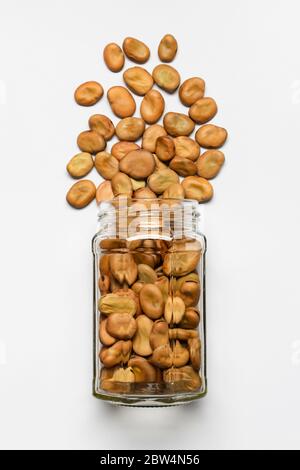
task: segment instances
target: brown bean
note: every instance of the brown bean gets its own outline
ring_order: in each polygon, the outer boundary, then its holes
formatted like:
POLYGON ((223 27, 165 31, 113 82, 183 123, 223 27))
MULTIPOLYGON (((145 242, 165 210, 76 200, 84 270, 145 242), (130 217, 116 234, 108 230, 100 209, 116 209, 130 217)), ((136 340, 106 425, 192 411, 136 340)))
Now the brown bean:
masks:
POLYGON ((107 258, 109 258, 109 255, 103 255, 100 260, 99 267, 99 273, 98 286, 100 290, 101 295, 105 295, 105 294, 109 293, 110 287, 110 276, 108 271, 103 270, 103 265, 104 264, 106 268, 107 264, 107 259, 104 263, 102 262, 107 258))
POLYGON ((160 276, 158 280, 155 283, 160 289, 162 293, 164 302, 166 302, 168 297, 169 291, 169 285, 170 285, 168 277, 164 276, 160 276))
POLYGON ((96 188, 93 182, 88 180, 82 180, 75 183, 69 190, 66 197, 68 203, 75 208, 80 209, 88 205, 95 197, 96 192, 96 188))
POLYGON ((201 177, 195 176, 189 176, 183 180, 182 185, 184 189, 186 198, 198 200, 196 201, 200 202, 206 202, 212 199, 213 195, 213 188, 211 184, 205 179, 201 177))
POLYGON ((152 75, 155 82, 158 86, 169 93, 173 93, 178 87, 181 79, 179 74, 176 69, 169 65, 164 64, 160 64, 153 69, 152 75))
POLYGON ((124 72, 123 77, 126 84, 130 90, 138 95, 142 96, 146 94, 152 87, 154 82, 152 77, 144 68, 136 66, 128 69, 124 72))
POLYGON ((149 59, 150 55, 150 51, 147 45, 141 41, 137 39, 130 37, 126 37, 123 43, 123 50, 126 56, 131 60, 138 63, 144 63, 149 59))
POLYGON ((134 373, 135 381, 137 383, 152 383, 157 382, 157 373, 155 368, 149 363, 147 359, 137 356, 132 356, 129 361, 128 365, 134 373))
POLYGON ((104 201, 110 201, 114 198, 114 194, 112 190, 111 182, 109 181, 103 181, 98 187, 96 191, 96 198, 97 204, 99 204, 104 201))
POLYGON ((164 371, 163 374, 163 378, 164 382, 171 384, 174 390, 179 392, 186 391, 193 391, 199 389, 201 386, 202 382, 201 378, 197 372, 195 372, 191 366, 186 366, 178 368, 173 367, 164 371))
POLYGON ((225 160, 224 153, 218 150, 208 150, 202 154, 198 159, 196 164, 197 166, 197 174, 202 177, 207 179, 211 179, 217 176, 223 165, 225 160))
POLYGON ((215 125, 210 124, 206 124, 199 128, 195 136, 196 140, 200 146, 209 149, 213 149, 221 147, 225 142, 227 138, 227 133, 226 129, 215 125))
POLYGON ((122 296, 115 293, 110 293, 101 297, 98 304, 98 308, 101 313, 107 316, 112 315, 117 313, 122 314, 129 314, 133 317, 136 313, 137 309, 136 301, 135 303, 134 299, 128 296, 122 296))
POLYGON ((157 281, 157 275, 154 269, 149 266, 145 264, 139 264, 138 267, 138 276, 140 281, 144 283, 148 283, 153 284, 157 281))
POLYGON ((87 153, 83 152, 74 156, 69 162, 67 166, 67 170, 70 175, 74 178, 81 178, 87 175, 92 169, 94 165, 94 162, 92 157, 90 153, 87 153))
POLYGON ((106 141, 110 140, 113 137, 115 130, 114 126, 112 122, 107 116, 100 114, 96 114, 92 116, 91 116, 89 120, 89 125, 90 129, 97 132, 103 136, 106 141))
POLYGON ((168 34, 164 36, 160 42, 158 49, 158 53, 159 57, 162 62, 170 62, 175 58, 177 51, 178 46, 177 41, 173 35, 169 34, 168 34))
POLYGON ((184 177, 189 176, 195 175, 197 171, 197 167, 195 163, 192 161, 186 158, 178 157, 176 157, 171 160, 169 167, 170 168, 177 172, 179 175, 184 177))
POLYGON ((201 363, 201 343, 199 338, 188 339, 189 356, 190 356, 191 363, 194 369, 197 371, 200 369, 201 363))
POLYGON ((161 317, 163 313, 164 305, 163 297, 161 291, 157 285, 151 284, 147 284, 140 290, 140 301, 143 312, 151 319, 157 319, 161 317))
POLYGON ((141 356, 149 356, 152 352, 152 348, 151 348, 149 340, 153 324, 153 321, 145 315, 139 315, 136 320, 137 324, 137 331, 133 339, 133 349, 135 353, 141 356))
POLYGON ((169 338, 172 340, 179 339, 177 340, 187 341, 187 340, 199 337, 199 333, 198 330, 194 329, 189 329, 175 328, 171 328, 173 329, 169 329, 169 338))
MULTIPOLYGON (((122 297, 129 298, 133 300, 135 302, 136 306, 136 316, 142 314, 141 308, 140 306, 139 297, 134 291, 132 288, 127 288, 127 285, 124 283, 125 288, 120 288, 115 290, 114 293, 122 297)), ((133 277, 133 273, 129 273, 131 274, 128 274, 127 278, 132 279, 133 277)))
POLYGON ((188 137, 184 136, 179 136, 174 139, 175 149, 175 155, 179 157, 187 158, 193 161, 197 160, 200 154, 200 149, 199 144, 192 139, 188 137))
POLYGON ((157 194, 161 194, 168 189, 171 184, 179 182, 179 178, 176 172, 168 168, 164 169, 163 169, 155 171, 148 179, 148 184, 151 190, 157 194))
POLYGON ((119 170, 119 164, 118 160, 109 153, 107 152, 100 152, 96 154, 95 159, 95 167, 99 174, 104 178, 108 180, 111 180, 113 176, 117 174, 119 170))
POLYGON ((157 140, 160 136, 164 136, 168 134, 167 133, 165 129, 160 125, 158 124, 154 124, 156 125, 149 126, 145 131, 143 135, 142 144, 142 148, 149 151, 150 152, 155 152, 156 144, 157 140))
POLYGON ((192 307, 188 307, 186 310, 183 318, 179 325, 180 328, 193 329, 197 328, 199 324, 200 320, 200 315, 197 309, 192 307))
POLYGON ((162 196, 165 199, 184 199, 184 191, 182 185, 179 183, 173 183, 165 190, 162 196))
POLYGON ((139 145, 133 142, 121 141, 122 142, 118 142, 112 146, 111 150, 111 154, 120 161, 125 155, 134 150, 136 150, 141 149, 139 145))
POLYGON ((136 104, 134 99, 130 92, 126 88, 122 86, 114 86, 109 89, 107 93, 108 100, 112 110, 116 116, 120 118, 124 118, 132 116, 135 112, 136 108, 136 104))
POLYGON ((103 347, 99 355, 101 361, 105 367, 112 367, 118 364, 123 363, 127 363, 130 357, 131 352, 132 348, 132 343, 130 340, 126 341, 120 340, 110 347, 103 347))
POLYGON ((211 120, 216 114, 218 109, 215 100, 212 98, 206 97, 198 100, 190 107, 189 111, 189 115, 196 123, 203 124, 211 120))
POLYGON ((100 384, 102 389, 103 390, 115 393, 130 393, 130 389, 131 383, 135 383, 135 377, 133 372, 130 367, 124 368, 120 366, 109 368, 102 368, 101 373, 101 380, 100 384))
POLYGON ((142 180, 146 178, 151 174, 152 174, 155 168, 155 162, 152 153, 146 150, 140 149, 128 153, 120 162, 120 171, 127 174, 131 177, 137 180, 142 180))
POLYGON ((116 133, 117 137, 121 140, 130 141, 135 141, 139 139, 143 134, 145 129, 145 125, 144 121, 140 118, 134 117, 128 117, 123 119, 117 124, 116 129, 116 133))
POLYGON ((104 93, 103 88, 98 82, 93 81, 89 81, 80 85, 75 91, 74 96, 75 100, 79 105, 84 106, 92 106, 100 100, 104 93))
POLYGON ((134 193, 134 198, 137 199, 156 199, 156 195, 149 187, 145 187, 137 190, 134 193))
POLYGON ((157 139, 155 152, 158 158, 162 161, 168 161, 172 159, 175 155, 175 145, 173 139, 169 136, 162 136, 157 139))
POLYGON ((106 346, 110 346, 114 344, 117 340, 108 333, 106 328, 107 322, 107 318, 101 318, 100 322, 99 333, 99 338, 102 344, 106 346))
POLYGON ((169 329, 168 325, 166 321, 162 319, 158 320, 156 320, 153 325, 152 328, 150 336, 150 345, 154 351, 157 347, 162 346, 166 344, 169 344, 169 329))
POLYGON ((176 340, 174 345, 173 343, 172 348, 172 354, 173 366, 177 367, 181 367, 186 365, 188 363, 189 359, 189 350, 180 343, 180 341, 176 340))
POLYGON ((194 77, 184 81, 179 90, 179 96, 182 103, 186 106, 190 106, 198 100, 204 96, 205 88, 205 81, 198 77, 194 77))
POLYGON ((197 273, 191 273, 187 275, 179 278, 176 283, 174 287, 175 294, 183 299, 184 302, 187 307, 193 307, 197 305, 199 300, 200 294, 200 286, 199 277, 197 273))
POLYGON ((113 337, 119 339, 126 340, 131 339, 134 335, 137 329, 137 324, 135 319, 129 314, 124 314, 116 313, 111 315, 107 318, 107 322, 106 327, 108 333, 113 337))
POLYGON ((168 134, 175 137, 180 136, 187 136, 191 134, 194 130, 195 124, 187 115, 181 113, 169 112, 164 116, 163 123, 165 128, 168 134))
POLYGON ((113 192, 115 196, 125 195, 129 197, 131 197, 133 192, 132 184, 130 178, 126 174, 119 172, 112 178, 111 183, 113 192))
POLYGON ((200 259, 200 251, 179 251, 177 252, 167 253, 164 259, 163 266, 163 271, 166 276, 172 276, 177 277, 184 276, 190 273, 196 269, 200 259))
POLYGON ((157 122, 163 114, 165 107, 165 101, 163 97, 159 91, 152 89, 147 92, 143 99, 141 103, 140 110, 141 115, 145 122, 149 124, 153 124, 157 122))
POLYGON ((103 136, 94 131, 89 130, 91 131, 84 131, 80 133, 77 139, 77 144, 80 149, 82 152, 86 152, 91 154, 95 154, 105 149, 106 146, 106 142, 103 136))
POLYGON ((103 57, 106 65, 112 72, 118 72, 123 68, 125 60, 123 51, 119 45, 115 43, 110 43, 105 46, 103 53, 103 57))
POLYGON ((159 368, 164 369, 171 367, 173 363, 172 352, 172 348, 171 350, 170 344, 166 344, 159 346, 154 350, 152 355, 149 360, 152 364, 159 368))

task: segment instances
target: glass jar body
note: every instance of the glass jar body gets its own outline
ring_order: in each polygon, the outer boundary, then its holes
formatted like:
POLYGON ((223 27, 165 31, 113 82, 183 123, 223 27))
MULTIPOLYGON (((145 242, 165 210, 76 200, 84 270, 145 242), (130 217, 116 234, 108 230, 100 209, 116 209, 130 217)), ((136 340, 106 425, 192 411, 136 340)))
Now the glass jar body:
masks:
POLYGON ((100 210, 100 228, 93 240, 94 268, 94 371, 93 392, 95 396, 113 403, 134 406, 169 406, 188 402, 203 397, 207 390, 206 367, 205 321, 205 263, 206 239, 198 230, 196 206, 192 201, 127 200, 121 204, 119 200, 103 204, 100 210))

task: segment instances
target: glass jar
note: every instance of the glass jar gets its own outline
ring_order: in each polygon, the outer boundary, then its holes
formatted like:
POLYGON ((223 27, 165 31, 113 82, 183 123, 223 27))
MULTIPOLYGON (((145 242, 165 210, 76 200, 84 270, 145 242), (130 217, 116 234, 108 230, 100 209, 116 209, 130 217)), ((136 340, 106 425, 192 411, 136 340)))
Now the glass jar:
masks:
POLYGON ((206 393, 205 308, 205 260, 206 242, 198 227, 197 203, 191 200, 159 199, 118 199, 100 204, 99 216, 100 228, 93 240, 94 268, 94 375, 93 392, 95 396, 113 403, 134 406, 164 406, 181 404, 203 397, 206 393))

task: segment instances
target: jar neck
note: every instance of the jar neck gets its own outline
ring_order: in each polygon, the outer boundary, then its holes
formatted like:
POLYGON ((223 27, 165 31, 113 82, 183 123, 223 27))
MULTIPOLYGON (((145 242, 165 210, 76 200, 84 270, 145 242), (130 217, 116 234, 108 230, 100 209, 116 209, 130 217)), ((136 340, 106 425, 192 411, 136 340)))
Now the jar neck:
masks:
POLYGON ((166 199, 131 199, 126 198, 117 198, 111 201, 101 203, 99 209, 99 233, 104 238, 116 238, 129 240, 140 239, 163 239, 167 240, 187 238, 195 238, 199 232, 198 230, 199 214, 197 208, 197 202, 192 200, 166 199))

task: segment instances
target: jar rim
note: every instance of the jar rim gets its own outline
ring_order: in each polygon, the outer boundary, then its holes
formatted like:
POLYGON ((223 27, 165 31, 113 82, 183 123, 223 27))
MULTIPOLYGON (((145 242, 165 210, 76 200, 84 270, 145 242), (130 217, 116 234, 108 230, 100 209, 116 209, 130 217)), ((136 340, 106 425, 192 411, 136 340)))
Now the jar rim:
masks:
POLYGON ((147 238, 166 237, 167 239, 174 238, 182 238, 182 236, 192 236, 197 230, 200 214, 198 210, 198 204, 195 200, 171 198, 165 199, 146 199, 126 198, 115 198, 110 201, 105 201, 100 204, 99 211, 99 228, 103 234, 103 236, 130 239, 134 239, 137 237, 147 238))

